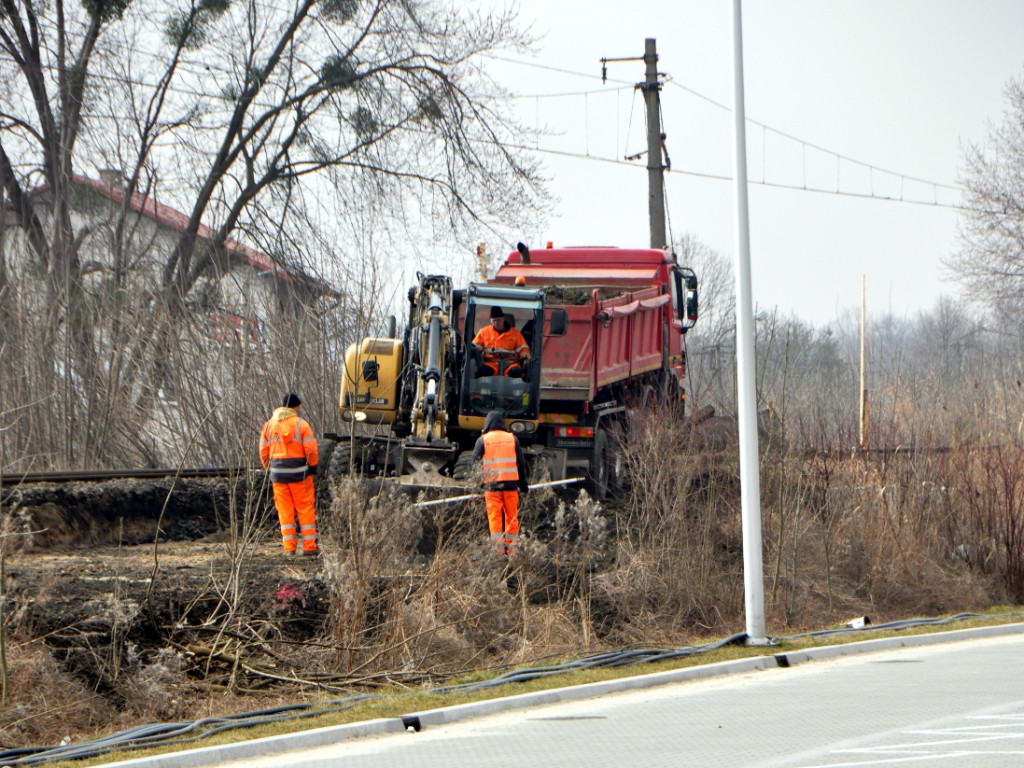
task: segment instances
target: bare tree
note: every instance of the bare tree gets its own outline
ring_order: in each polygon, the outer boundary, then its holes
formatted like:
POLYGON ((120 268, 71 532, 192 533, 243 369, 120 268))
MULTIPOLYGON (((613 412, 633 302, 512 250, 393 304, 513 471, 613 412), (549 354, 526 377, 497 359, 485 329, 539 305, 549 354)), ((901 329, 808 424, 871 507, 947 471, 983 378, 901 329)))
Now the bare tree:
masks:
POLYGON ((965 286, 967 295, 997 306, 1009 302, 1015 312, 1019 314, 1021 294, 1024 289, 1024 77, 1009 80, 1005 91, 1006 107, 1001 124, 991 124, 985 144, 968 143, 964 151, 964 167, 960 180, 965 190, 958 249, 948 260, 948 265, 965 286))
POLYGON ((718 409, 732 410, 725 404, 733 402, 734 378, 727 368, 735 346, 733 329, 735 325, 735 292, 732 268, 728 260, 693 234, 685 234, 675 246, 678 262, 694 270, 699 279, 699 321, 685 338, 687 349, 689 376, 689 386, 694 403, 699 407, 710 404, 718 409))
MULTIPOLYGON (((33 391, 18 396, 45 402, 47 427, 38 431, 51 464, 84 465, 120 462, 125 444, 136 443, 133 455, 153 453, 137 426, 152 412, 163 384, 192 364, 187 381, 198 386, 189 414, 205 413, 231 397, 234 385, 257 382, 262 397, 298 373, 273 370, 274 351, 240 360, 233 387, 201 377, 184 352, 203 346, 194 315, 210 299, 210 280, 229 271, 228 247, 237 238, 273 256, 276 271, 343 277, 342 260, 395 262, 404 254, 394 247, 353 254, 369 238, 353 237, 345 219, 359 220, 372 229, 408 229, 409 213, 468 245, 482 228, 512 229, 537 216, 543 195, 533 161, 507 147, 522 133, 501 108, 503 92, 476 63, 482 53, 527 44, 509 13, 479 16, 417 0, 299 0, 290 4, 195 0, 167 6, 148 0, 85 0, 80 4, 0 0, 0 177, 7 200, 0 277, 4 313, 27 322, 22 356, 8 354, 12 371, 26 372, 33 391), (96 232, 80 218, 82 177, 112 168, 125 205, 96 232), (160 250, 146 237, 128 203, 134 194, 172 206, 186 213, 174 246, 160 250), (23 297, 8 289, 13 253, 29 254, 17 273, 23 297), (104 251, 103 279, 90 278, 98 268, 89 249, 104 251)), ((281 296, 280 350, 295 353, 296 336, 311 332, 310 344, 323 345, 325 307, 281 296)))

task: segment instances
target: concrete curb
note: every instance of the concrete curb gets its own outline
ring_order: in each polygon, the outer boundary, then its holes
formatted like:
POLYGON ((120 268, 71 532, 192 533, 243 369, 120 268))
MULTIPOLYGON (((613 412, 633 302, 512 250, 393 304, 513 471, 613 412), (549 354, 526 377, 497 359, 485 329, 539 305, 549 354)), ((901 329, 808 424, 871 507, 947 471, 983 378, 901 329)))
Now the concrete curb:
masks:
POLYGON ((389 718, 315 729, 296 733, 106 764, 112 768, 190 768, 326 745, 352 738, 422 729, 511 710, 594 697, 625 691, 780 667, 789 667, 808 662, 851 655, 1024 633, 1024 623, 1011 624, 903 637, 885 638, 717 663, 615 680, 518 695, 412 713, 398 718, 389 718))
POLYGON ((333 726, 230 744, 200 748, 105 764, 125 768, 195 768, 233 760, 238 760, 333 744, 342 740, 364 736, 403 732, 405 728, 400 718, 386 718, 337 726, 333 726))
POLYGON ((779 667, 792 666, 800 663, 855 654, 866 653, 910 647, 920 647, 936 644, 1017 634, 1024 632, 1024 623, 1009 624, 903 637, 885 638, 835 646, 829 646, 775 655, 779 667))
POLYGON ((612 693, 658 686, 670 683, 759 670, 777 667, 773 656, 762 656, 665 672, 518 695, 431 710, 404 716, 403 721, 407 727, 411 725, 415 728, 451 723, 460 720, 509 710, 595 697, 612 693))

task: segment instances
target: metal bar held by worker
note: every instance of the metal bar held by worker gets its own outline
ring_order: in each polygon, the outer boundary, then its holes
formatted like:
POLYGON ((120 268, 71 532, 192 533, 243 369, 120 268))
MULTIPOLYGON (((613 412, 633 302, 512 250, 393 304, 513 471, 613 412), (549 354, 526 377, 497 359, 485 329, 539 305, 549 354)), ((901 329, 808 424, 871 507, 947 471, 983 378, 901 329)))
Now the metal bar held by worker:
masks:
MULTIPOLYGON (((483 497, 483 492, 422 502, 417 502, 412 505, 413 508, 420 508, 476 499, 483 497)), ((586 479, 582 477, 577 477, 530 485, 530 490, 548 487, 577 483, 586 479)))

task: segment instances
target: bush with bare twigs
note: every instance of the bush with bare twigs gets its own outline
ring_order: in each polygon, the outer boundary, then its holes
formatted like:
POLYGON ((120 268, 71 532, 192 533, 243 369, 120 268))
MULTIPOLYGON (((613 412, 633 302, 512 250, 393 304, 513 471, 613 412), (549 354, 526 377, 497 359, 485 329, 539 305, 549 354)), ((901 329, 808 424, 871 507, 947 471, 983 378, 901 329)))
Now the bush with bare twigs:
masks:
POLYGON ((78 738, 90 734, 116 720, 116 708, 101 695, 64 674, 50 651, 40 639, 23 644, 13 643, 7 647, 9 674, 10 704, 0 709, 0 747, 7 748, 26 745, 59 742, 65 738, 78 738))

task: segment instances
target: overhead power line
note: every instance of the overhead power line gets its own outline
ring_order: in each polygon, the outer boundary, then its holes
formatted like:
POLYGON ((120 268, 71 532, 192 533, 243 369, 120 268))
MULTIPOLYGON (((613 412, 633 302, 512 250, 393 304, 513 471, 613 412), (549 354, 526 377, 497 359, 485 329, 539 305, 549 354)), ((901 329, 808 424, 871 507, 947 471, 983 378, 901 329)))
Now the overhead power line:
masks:
MULTIPOLYGON (((767 132, 798 144, 804 152, 808 149, 831 156, 838 163, 843 162, 862 168, 872 174, 884 174, 903 183, 909 182, 926 185, 936 190, 941 189, 959 193, 963 190, 956 185, 935 181, 893 170, 861 160, 806 140, 753 118, 748 117, 747 122, 767 132)), ((763 186, 814 191, 849 196, 894 200, 947 207, 961 207, 936 201, 929 202, 873 193, 845 192, 841 190, 774 182, 763 179, 758 183, 763 186)), ((582 72, 487 54, 487 57, 502 62, 594 80, 602 79, 600 75, 582 72)), ((667 84, 728 113, 732 112, 732 108, 668 77, 667 84)), ((561 98, 592 95, 595 90, 583 90, 575 92, 562 92, 555 94, 533 94, 521 98, 561 98)), ((621 87, 609 90, 613 92, 636 87, 638 83, 606 78, 621 87)), ((718 175, 671 170, 688 175, 731 180, 731 176, 718 175)))
MULTIPOLYGON (((521 60, 500 56, 494 54, 484 53, 482 57, 494 60, 532 68, 555 72, 591 79, 601 79, 600 76, 562 68, 521 60)), ((609 76, 606 81, 622 85, 633 86, 636 84, 631 81, 614 79, 609 76)))
MULTIPOLYGON (((849 156, 748 117, 747 122, 775 135, 798 144, 804 152, 808 149, 830 156, 838 163, 843 162, 862 168, 872 174, 883 174, 904 183, 909 182, 960 193, 961 187, 896 171, 849 156)), ((634 82, 608 77, 604 80, 620 87, 517 95, 511 98, 540 100, 579 97, 633 90, 638 86, 634 82)), ((873 193, 860 193, 768 181, 763 178, 759 183, 763 186, 813 191, 858 197, 875 198, 929 204, 923 201, 873 193)), ((587 73, 489 54, 483 54, 484 58, 594 80, 602 79, 600 75, 587 73)), ((732 112, 730 107, 668 77, 666 83, 726 112, 732 112)), ((211 93, 171 84, 168 91, 195 98, 224 98, 224 93, 211 93)), ((127 77, 93 73, 91 77, 121 84, 155 88, 154 84, 127 77)), ((708 178, 731 179, 731 177, 672 169, 681 174, 708 178)), ((211 63, 186 60, 181 64, 200 66, 208 72, 211 68, 211 63)), ((549 154, 560 154, 552 150, 541 150, 536 147, 521 147, 528 150, 543 151, 549 154)), ((589 152, 579 157, 591 157, 589 152)), ((221 74, 231 74, 222 69, 221 74)), ((942 205, 936 201, 932 204, 942 205)))
POLYGON ((629 85, 625 85, 615 88, 598 88, 594 89, 551 93, 517 94, 513 94, 510 98, 518 100, 543 99, 573 97, 585 97, 598 94, 605 95, 625 91, 631 91, 635 90, 635 86, 629 85))
MULTIPOLYGON (((940 201, 936 198, 932 200, 916 199, 911 197, 886 195, 875 192, 867 193, 763 180, 748 179, 748 184, 772 188, 828 194, 836 196, 906 203, 925 206, 958 210, 968 210, 964 204, 940 201)), ((596 155, 524 145, 506 144, 510 148, 579 160, 600 162, 646 172, 646 168, 621 159, 604 157, 596 155)), ((733 181, 731 175, 679 169, 675 166, 665 172, 669 174, 720 181, 733 181)), ((959 192, 959 188, 935 184, 959 192)), ((934 184, 931 182, 921 181, 925 184, 934 184)))
MULTIPOLYGON (((790 133, 778 129, 752 118, 747 118, 747 122, 773 134, 797 143, 804 148, 809 148, 832 156, 839 160, 860 166, 868 170, 886 174, 890 176, 904 180, 960 192, 960 188, 954 185, 922 178, 884 168, 849 156, 839 152, 805 140, 790 133)), ((699 94, 694 90, 678 84, 673 81, 669 84, 701 98, 710 104, 731 113, 731 108, 699 94)))

